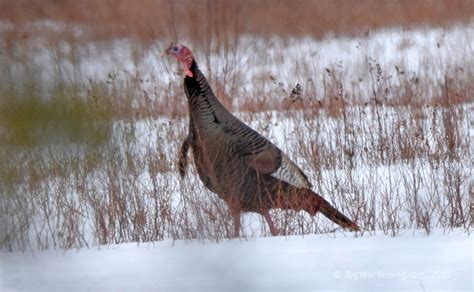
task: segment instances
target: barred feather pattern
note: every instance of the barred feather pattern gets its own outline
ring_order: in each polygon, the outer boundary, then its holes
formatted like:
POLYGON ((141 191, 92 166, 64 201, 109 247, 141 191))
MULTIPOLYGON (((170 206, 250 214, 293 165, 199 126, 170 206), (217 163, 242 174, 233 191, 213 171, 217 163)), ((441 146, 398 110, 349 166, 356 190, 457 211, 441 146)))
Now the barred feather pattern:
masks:
MULTIPOLYGON (((312 188, 306 176, 296 164, 276 146, 257 132, 243 123, 222 106, 214 94, 205 77, 194 62, 191 67, 196 85, 192 86, 191 82, 191 78, 186 78, 185 83, 190 109, 190 114, 194 117, 189 121, 196 127, 197 137, 202 136, 198 133, 206 133, 207 136, 213 136, 211 143, 215 144, 219 144, 221 149, 217 152, 235 156, 234 158, 240 158, 258 154, 271 148, 275 149, 279 155, 279 164, 270 175, 275 178, 298 188, 312 188), (219 136, 211 129, 218 127, 223 135, 219 136)), ((211 163, 214 168, 213 173, 216 177, 220 177, 222 172, 220 163, 211 163)), ((220 157, 212 160, 222 159, 229 160, 228 167, 232 167, 230 157, 220 157)), ((243 177, 241 173, 235 177, 226 179, 236 180, 243 177)), ((209 149, 216 145, 209 145, 209 149)), ((209 181, 212 179, 208 178, 205 180, 209 181)))
MULTIPOLYGON (((238 234, 239 217, 235 214, 242 212, 256 212, 266 216, 268 222, 268 210, 274 208, 304 210, 313 215, 319 210, 336 223, 344 227, 358 228, 353 222, 335 209, 320 196, 310 190, 311 186, 306 176, 298 166, 274 144, 231 114, 217 99, 204 76, 198 68, 194 59, 189 69, 193 76, 187 75, 184 80, 184 87, 188 102, 190 116, 189 125, 189 134, 181 149, 180 156, 179 169, 181 174, 185 173, 187 149, 189 144, 192 150, 195 164, 198 174, 204 185, 227 203, 236 223, 235 233, 238 234)), ((274 226, 272 234, 276 233, 274 226)))
POLYGON ((277 171, 271 174, 271 176, 288 183, 296 187, 301 188, 308 188, 308 189, 312 187, 308 180, 306 175, 300 170, 298 166, 294 163, 284 154, 282 154, 281 166, 277 170, 277 171))

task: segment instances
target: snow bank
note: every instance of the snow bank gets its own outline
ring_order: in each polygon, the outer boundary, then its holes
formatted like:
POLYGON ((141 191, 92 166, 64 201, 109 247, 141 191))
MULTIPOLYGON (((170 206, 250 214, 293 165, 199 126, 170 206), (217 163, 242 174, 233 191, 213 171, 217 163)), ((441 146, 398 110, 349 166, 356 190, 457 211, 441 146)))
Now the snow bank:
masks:
POLYGON ((412 230, 394 238, 381 235, 357 237, 350 233, 264 238, 254 238, 247 240, 230 240, 219 243, 177 242, 167 241, 141 245, 131 244, 112 245, 94 249, 74 251, 61 250, 29 253, 0 253, 0 291, 178 291, 215 290, 249 291, 260 290, 276 291, 353 290, 380 291, 385 290, 417 290, 472 291, 473 264, 472 251, 472 239, 463 230, 455 230, 446 235, 440 230, 436 230, 428 238, 412 230))

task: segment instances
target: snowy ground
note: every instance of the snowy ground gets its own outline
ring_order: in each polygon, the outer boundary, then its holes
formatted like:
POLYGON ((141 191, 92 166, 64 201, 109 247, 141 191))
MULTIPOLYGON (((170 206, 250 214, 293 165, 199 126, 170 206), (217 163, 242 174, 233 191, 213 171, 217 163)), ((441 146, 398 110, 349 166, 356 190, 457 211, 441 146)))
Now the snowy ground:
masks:
POLYGON ((256 290, 277 291, 305 291, 354 290, 377 291, 387 290, 446 291, 472 291, 473 265, 473 251, 472 238, 463 231, 455 230, 447 234, 437 229, 431 236, 426 237, 414 231, 408 231, 395 238, 382 235, 366 236, 357 238, 348 233, 266 238, 254 238, 247 240, 230 240, 219 243, 177 242, 166 241, 140 245, 132 244, 113 245, 99 248, 65 251, 61 250, 40 252, 14 253, 0 253, 0 291, 180 291, 213 290, 252 291, 256 290))
MULTIPOLYGON (((65 251, 59 250, 19 253, 0 252, 0 291, 157 291, 234 290, 238 291, 261 290, 277 291, 318 290, 364 290, 473 291, 473 240, 464 229, 446 233, 445 229, 436 229, 427 237, 419 231, 402 230, 395 238, 380 234, 358 238, 349 233, 263 238, 258 218, 244 217, 247 239, 211 243, 166 241, 138 245, 134 243, 65 251)), ((367 96, 373 81, 367 75, 377 63, 383 70, 389 85, 397 83, 398 68, 410 76, 422 76, 426 73, 435 81, 443 80, 445 72, 457 72, 455 76, 462 79, 473 72, 465 64, 473 63, 473 23, 464 27, 456 26, 448 29, 384 30, 362 38, 329 38, 318 41, 307 39, 285 41, 280 39, 258 40, 244 37, 235 55, 236 79, 241 86, 233 93, 233 97, 272 95, 281 88, 271 86, 270 75, 290 88, 297 82, 302 82, 303 88, 316 91, 323 87, 326 69, 330 69, 345 84, 351 84, 356 95, 367 96), (270 84, 261 90, 254 85, 263 80, 262 84, 270 84)), ((43 85, 56 75, 68 80, 108 80, 110 72, 125 80, 136 75, 144 79, 143 89, 168 88, 168 82, 181 90, 179 79, 171 73, 177 68, 173 60, 158 57, 165 44, 160 43, 144 51, 127 40, 117 40, 101 48, 99 44, 75 48, 64 42, 56 52, 38 41, 25 49, 35 51, 25 63, 41 69, 37 77, 43 85)), ((416 174, 421 182, 421 195, 427 193, 424 186, 433 186, 437 193, 447 187, 441 176, 418 161, 412 168, 397 164, 394 168, 356 164, 355 181, 362 191, 376 189, 372 194, 393 193, 387 185, 402 186, 403 178, 416 174), (375 176, 374 184, 365 185, 366 176, 375 176)), ((137 145, 138 158, 157 151, 157 146, 171 147, 163 153, 176 153, 179 133, 185 128, 181 122, 169 127, 170 119, 137 123, 135 142, 126 145, 137 145)), ((292 122, 270 116, 259 118, 243 118, 295 158, 302 156, 291 151, 290 137, 296 137, 292 122), (266 130, 269 117, 273 117, 270 130, 266 130)), ((323 194, 331 194, 337 180, 344 190, 347 173, 335 169, 322 173, 322 181, 331 183, 319 186, 323 194)), ((139 198, 146 202, 153 193, 152 177, 140 173, 131 184, 131 190, 141 190, 139 198)), ((321 140, 336 144, 339 132, 333 130, 338 121, 319 122, 328 134, 310 133, 306 139, 321 140)), ((90 173, 91 193, 107 196, 107 179, 90 173)), ((209 60, 215 75, 221 80, 228 61, 215 55, 209 60)), ((176 195, 180 191, 176 172, 162 176, 169 184, 163 184, 176 195)), ((21 80, 27 70, 21 62, 14 66, 8 66, 11 80, 21 80)), ((472 175, 472 168, 460 162, 452 166, 467 181, 472 175)), ((191 173, 183 184, 188 190, 195 186, 195 178, 191 173)), ((49 199, 49 192, 62 184, 51 181, 43 195, 49 199)), ((400 214, 401 227, 410 226, 410 217, 400 214)), ((48 240, 49 230, 40 227, 40 238, 48 240)), ((195 54, 201 61, 206 58, 198 49, 195 54)), ((316 178, 309 166, 304 166, 310 177, 316 178)), ((465 122, 461 132, 473 131, 465 122)), ((88 226, 90 216, 77 224, 88 226)), ((55 200, 47 200, 55 212, 55 200)), ((371 145, 364 137, 356 141, 371 145)), ((405 190, 400 189, 400 198, 405 198, 405 190)), ((406 206, 407 199, 394 206, 406 206)), ((440 207, 434 217, 446 210, 440 207)), ((202 63, 203 70, 207 73, 206 64, 202 63)), ((375 124, 367 123, 367 130, 375 124)), ((77 203, 77 208, 88 208, 77 203)), ((124 189, 129 186, 124 179, 124 189)))

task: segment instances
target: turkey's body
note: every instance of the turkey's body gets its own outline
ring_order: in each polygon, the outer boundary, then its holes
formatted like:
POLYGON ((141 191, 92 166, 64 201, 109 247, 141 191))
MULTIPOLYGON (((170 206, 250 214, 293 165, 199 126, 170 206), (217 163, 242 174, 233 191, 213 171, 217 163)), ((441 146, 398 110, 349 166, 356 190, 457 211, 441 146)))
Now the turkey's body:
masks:
POLYGON ((357 229, 357 225, 335 209, 323 198, 310 190, 311 186, 303 172, 276 146, 231 114, 217 99, 194 61, 190 67, 193 77, 186 76, 184 82, 185 93, 188 99, 189 113, 189 134, 182 146, 180 160, 180 171, 183 176, 186 165, 186 151, 191 146, 197 171, 201 180, 208 189, 215 193, 226 202, 234 219, 234 236, 238 236, 240 225, 240 212, 256 212, 262 214, 268 222, 273 235, 279 233, 271 221, 268 210, 274 208, 304 210, 313 215, 320 211, 333 221, 346 228, 357 229))
POLYGON ((265 210, 273 207, 276 203, 277 189, 285 190, 289 188, 289 185, 269 175, 261 175, 256 171, 248 167, 244 158, 238 155, 233 148, 230 140, 217 128, 211 129, 193 129, 193 136, 194 138, 191 145, 194 157, 195 165, 200 178, 206 187, 218 195, 230 206, 244 212, 256 212, 260 213, 265 210))

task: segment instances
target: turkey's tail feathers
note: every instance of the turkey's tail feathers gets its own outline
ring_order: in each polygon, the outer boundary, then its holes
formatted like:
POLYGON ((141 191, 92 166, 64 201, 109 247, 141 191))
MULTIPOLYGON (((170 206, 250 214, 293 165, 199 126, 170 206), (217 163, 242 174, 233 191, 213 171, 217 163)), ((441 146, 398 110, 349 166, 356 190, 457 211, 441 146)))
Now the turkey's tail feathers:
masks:
POLYGON ((354 222, 347 217, 335 208, 327 201, 323 197, 312 191, 310 191, 310 195, 315 199, 309 208, 308 212, 313 215, 318 212, 320 212, 324 215, 329 219, 335 223, 346 229, 353 231, 360 231, 360 229, 355 222, 354 222))

